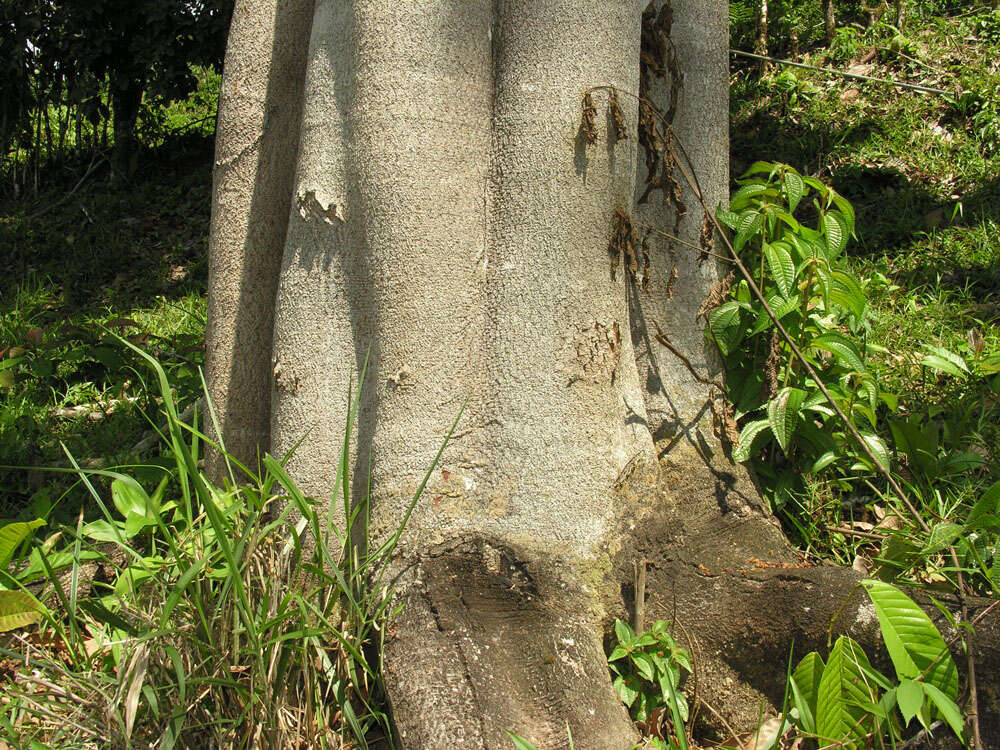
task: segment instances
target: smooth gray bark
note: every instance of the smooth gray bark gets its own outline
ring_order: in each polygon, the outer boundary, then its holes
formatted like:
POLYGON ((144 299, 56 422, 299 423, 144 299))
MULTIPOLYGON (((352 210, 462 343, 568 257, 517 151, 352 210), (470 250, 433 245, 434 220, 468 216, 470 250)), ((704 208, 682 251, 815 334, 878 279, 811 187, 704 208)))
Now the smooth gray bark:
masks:
MULTIPOLYGON (((853 572, 801 565, 741 469, 727 460, 710 381, 720 369, 702 334, 699 308, 720 277, 704 211, 675 164, 668 172, 678 191, 653 190, 637 208, 649 175, 637 132, 640 48, 651 44, 639 0, 315 0, 250 0, 237 4, 221 100, 211 246, 209 385, 228 449, 245 462, 267 448, 280 456, 304 438, 288 467, 307 495, 329 498, 340 453, 349 388, 369 361, 354 452, 358 477, 372 479, 372 537, 391 533, 461 406, 464 415, 408 526, 393 567, 401 612, 383 651, 394 719, 404 747, 508 747, 507 728, 546 748, 565 746, 567 722, 579 748, 626 748, 636 735, 611 686, 601 640, 615 616, 628 616, 633 563, 650 559, 647 620, 676 618, 700 664, 699 695, 741 728, 756 721, 761 700, 779 702, 789 644, 805 649, 821 646, 829 618, 856 582, 853 572), (650 289, 643 291, 625 270, 609 271, 608 246, 617 210, 698 248, 651 235, 650 289), (618 138, 607 87, 591 93, 598 112, 593 146, 580 128, 582 98, 594 85, 618 88, 625 139, 618 138)), ((668 115, 712 209, 728 190, 726 2, 678 0, 649 9, 665 36, 663 74, 650 77, 647 95, 668 115)), ((872 640, 872 621, 854 598, 840 622, 872 640)))

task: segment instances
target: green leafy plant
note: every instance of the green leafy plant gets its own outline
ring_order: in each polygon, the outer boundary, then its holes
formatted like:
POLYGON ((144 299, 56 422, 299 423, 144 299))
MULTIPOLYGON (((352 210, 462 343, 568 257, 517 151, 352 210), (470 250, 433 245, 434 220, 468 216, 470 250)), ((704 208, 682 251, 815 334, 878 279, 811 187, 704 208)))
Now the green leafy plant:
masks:
MULTIPOLYGON (((879 405, 895 406, 895 396, 881 391, 866 361, 867 298, 861 284, 841 258, 854 227, 854 212, 848 201, 816 178, 803 176, 787 165, 757 162, 746 172, 727 209, 720 208, 718 218, 735 232, 733 245, 747 267, 756 270, 756 282, 772 311, 884 468, 890 464, 887 444, 877 433, 879 405), (798 221, 795 212, 809 206, 815 226, 798 221)), ((853 475, 877 472, 868 455, 860 450, 817 384, 801 364, 758 298, 754 297, 745 279, 733 284, 728 299, 710 313, 708 332, 726 359, 727 385, 742 429, 733 456, 739 462, 761 457, 754 465, 758 473, 780 482, 804 474, 853 475)))
POLYGON ((789 680, 789 718, 803 735, 816 739, 820 747, 833 746, 851 748, 879 746, 881 742, 897 743, 915 718, 926 729, 935 721, 942 718, 960 739, 964 739, 962 714, 956 703, 958 692, 958 673, 947 645, 924 611, 897 588, 881 581, 867 580, 862 583, 876 611, 882 636, 894 668, 896 680, 891 681, 872 666, 860 646, 845 634, 836 640, 825 662, 817 652, 808 653, 796 667, 789 680))
POLYGON ((43 607, 34 596, 24 589, 21 583, 24 576, 18 565, 23 556, 19 554, 34 531, 45 523, 41 519, 28 522, 13 522, 0 527, 0 632, 15 630, 34 623, 42 616, 43 607))
POLYGON ((680 687, 682 671, 690 673, 692 668, 689 652, 678 645, 670 633, 666 622, 658 619, 648 631, 638 634, 619 618, 614 625, 616 643, 608 657, 613 679, 613 687, 635 721, 646 728, 663 747, 687 749, 685 725, 689 718, 689 707, 680 687), (663 715, 670 716, 673 731, 662 733, 659 724, 663 715))

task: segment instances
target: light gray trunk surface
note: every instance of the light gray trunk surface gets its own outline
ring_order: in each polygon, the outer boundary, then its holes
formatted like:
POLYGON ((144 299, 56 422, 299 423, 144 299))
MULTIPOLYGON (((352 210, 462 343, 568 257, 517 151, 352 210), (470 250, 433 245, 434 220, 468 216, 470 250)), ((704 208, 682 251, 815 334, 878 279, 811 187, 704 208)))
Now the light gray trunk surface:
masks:
MULTIPOLYGON (((655 190, 637 207, 647 181, 645 153, 636 139, 644 3, 634 0, 316 0, 237 2, 222 88, 213 209, 208 373, 227 448, 251 463, 259 449, 282 455, 304 438, 288 465, 304 492, 326 500, 334 485, 350 388, 368 361, 355 445, 357 477, 372 477, 372 536, 391 534, 461 407, 463 416, 409 523, 395 566, 401 611, 383 652, 394 718, 404 747, 509 747, 503 729, 515 730, 543 748, 565 746, 567 722, 579 748, 626 748, 637 736, 610 685, 602 640, 614 616, 628 616, 634 562, 650 560, 647 620, 677 617, 677 635, 696 652, 699 695, 737 726, 753 725, 762 700, 780 702, 789 642, 800 652, 822 642, 829 619, 856 581, 852 572, 800 564, 744 474, 723 453, 716 394, 704 381, 719 377, 717 360, 705 342, 697 311, 721 274, 702 237, 705 213, 689 187, 678 202, 655 190), (649 224, 699 249, 652 234, 650 288, 642 291, 621 267, 611 275, 608 248, 616 208, 632 216, 641 238, 649 224), (597 143, 588 146, 581 128, 581 99, 594 86, 617 87, 628 138, 614 139, 607 88, 595 91, 597 143), (671 345, 657 342, 655 322, 671 345)), ((660 20, 672 61, 663 77, 651 76, 648 95, 673 121, 712 209, 728 193, 727 5, 719 0, 678 0, 660 20)), ((846 628, 857 620, 858 597, 840 619, 846 628)))

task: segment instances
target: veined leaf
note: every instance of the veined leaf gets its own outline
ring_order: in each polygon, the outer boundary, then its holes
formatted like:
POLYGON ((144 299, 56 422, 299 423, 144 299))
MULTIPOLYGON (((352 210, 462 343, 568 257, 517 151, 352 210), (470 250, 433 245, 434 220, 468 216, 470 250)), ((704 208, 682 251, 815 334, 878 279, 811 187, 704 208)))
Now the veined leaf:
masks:
POLYGON ((867 302, 865 295, 860 285, 854 277, 842 270, 833 270, 830 275, 831 281, 829 292, 829 297, 832 302, 851 313, 859 320, 863 319, 867 302))
POLYGON ((736 300, 730 300, 715 308, 710 314, 709 319, 710 329, 723 354, 728 355, 733 351, 743 338, 743 331, 741 319, 741 306, 736 300))
POLYGON ((41 614, 39 606, 33 597, 24 591, 0 591, 0 632, 5 632, 27 626, 37 621, 41 614))
POLYGON ((937 688, 953 700, 957 697, 958 685, 957 669, 946 644, 929 618, 920 607, 899 590, 887 583, 875 580, 864 580, 863 584, 876 610, 885 644, 899 679, 920 679, 937 688))
POLYGON ((716 212, 716 216, 719 221, 726 226, 735 231, 738 223, 739 215, 736 213, 720 205, 716 212))
POLYGON ((846 246, 848 234, 846 221, 840 213, 835 211, 831 211, 824 214, 822 218, 822 226, 830 256, 832 259, 840 254, 846 246))
POLYGON ((853 234, 855 225, 855 212, 850 202, 831 189, 830 192, 830 197, 845 219, 847 224, 847 231, 848 235, 853 234))
POLYGON ((804 175, 803 180, 806 184, 814 189, 825 199, 826 199, 831 190, 825 183, 816 178, 804 175))
POLYGON ((732 195, 730 202, 730 209, 738 211, 746 207, 750 203, 753 198, 764 195, 772 196, 776 196, 778 191, 770 184, 762 181, 758 182, 755 181, 744 185, 732 195))
MULTIPOLYGON (((816 735, 828 742, 843 742, 845 748, 858 747, 867 732, 865 717, 870 714, 870 708, 876 704, 877 690, 870 674, 873 670, 860 646, 847 636, 840 636, 832 649, 818 686, 816 717, 816 735)), ((820 741, 821 746, 827 743, 820 741)))
POLYGON ((965 379, 968 374, 968 367, 965 361, 961 356, 942 347, 924 345, 924 349, 929 352, 921 361, 922 365, 965 379))
MULTIPOLYGON (((883 439, 875 434, 864 432, 859 432, 862 438, 875 456, 879 464, 882 469, 888 471, 890 467, 890 456, 887 445, 883 439)), ((861 457, 866 464, 869 459, 863 455, 861 457)))
POLYGON ((838 332, 828 332, 812 339, 810 343, 811 348, 824 350, 833 354, 838 361, 849 369, 856 372, 866 372, 866 367, 853 341, 838 332))
POLYGON ((29 522, 16 522, 7 524, 0 528, 0 570, 5 570, 11 561, 17 549, 33 530, 44 525, 44 520, 36 519, 29 522))
POLYGON ((792 387, 786 387, 779 390, 775 397, 768 403, 768 421, 777 441, 783 452, 787 453, 790 442, 798 423, 800 407, 806 395, 804 390, 792 387))
POLYGON ((805 193, 805 185, 801 176, 793 170, 789 169, 783 173, 782 179, 783 181, 790 211, 794 212, 798 204, 805 193))
POLYGON ((921 551, 921 555, 929 555, 934 554, 950 546, 961 536, 963 529, 960 525, 947 521, 943 521, 934 524, 931 529, 928 539, 921 551))
POLYGON ((794 700, 794 706, 799 710, 799 724, 805 733, 814 734, 816 730, 816 724, 815 719, 820 682, 825 666, 821 657, 817 652, 811 652, 802 659, 792 675, 791 684, 794 700))
POLYGON ((756 161, 741 175, 741 179, 748 177, 751 175, 766 172, 772 175, 777 165, 766 161, 756 161))
POLYGON ((751 451, 754 440, 760 433, 769 428, 770 425, 768 420, 759 420, 746 424, 741 431, 737 445, 733 452, 733 460, 741 463, 747 461, 751 456, 751 451))
MULTIPOLYGON (((796 294, 787 299, 783 299, 780 295, 774 295, 768 299, 768 304, 774 313, 776 318, 780 321, 791 312, 797 310, 801 302, 800 296, 796 294)), ((752 336, 765 330, 774 324, 761 305, 753 326, 747 336, 752 336)))
POLYGON ((734 248, 738 253, 749 239, 759 232, 764 225, 765 215, 759 211, 753 210, 747 210, 740 214, 740 217, 737 223, 737 232, 734 242, 734 248))
POLYGON ((795 275, 795 266, 790 254, 783 244, 769 244, 765 242, 763 246, 765 256, 776 285, 782 296, 787 299, 791 296, 794 287, 795 275))

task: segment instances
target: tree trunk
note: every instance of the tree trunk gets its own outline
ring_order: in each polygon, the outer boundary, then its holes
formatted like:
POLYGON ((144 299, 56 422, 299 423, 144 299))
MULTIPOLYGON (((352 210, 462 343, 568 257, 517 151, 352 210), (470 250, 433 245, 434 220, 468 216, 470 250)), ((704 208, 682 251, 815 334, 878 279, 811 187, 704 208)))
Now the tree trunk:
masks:
POLYGON ((129 179, 135 171, 138 154, 138 143, 135 130, 143 93, 142 83, 134 81, 125 80, 112 82, 111 88, 114 143, 111 162, 113 174, 116 179, 125 180, 129 179))
POLYGON ((895 26, 901 34, 903 30, 903 25, 905 20, 906 0, 895 0, 895 26))
POLYGON ((822 8, 824 23, 825 40, 827 45, 832 44, 836 34, 836 21, 833 0, 822 0, 822 8))
MULTIPOLYGON (((727 5, 720 0, 645 5, 633 0, 357 0, 313 5, 307 0, 237 3, 221 97, 211 244, 208 367, 210 391, 229 451, 251 463, 260 448, 282 455, 299 444, 287 467, 307 495, 329 498, 339 458, 349 386, 369 360, 354 451, 359 477, 371 477, 371 536, 377 542, 392 533, 463 403, 463 417, 408 524, 393 571, 400 611, 382 653, 394 721, 404 748, 510 747, 503 730, 514 730, 542 748, 565 746, 567 723, 579 748, 627 748, 637 735, 611 687, 602 641, 613 619, 632 610, 634 563, 649 560, 647 620, 675 619, 699 666, 698 694, 738 727, 754 726, 762 704, 780 705, 790 643, 798 653, 823 645, 831 616, 850 594, 858 576, 851 571, 803 564, 770 518, 742 469, 728 461, 719 432, 725 423, 718 391, 704 384, 719 376, 719 360, 705 342, 698 310, 719 279, 710 224, 659 129, 654 134, 631 93, 643 92, 672 122, 711 208, 728 194, 727 5), (636 230, 637 271, 608 267, 609 238, 625 216, 636 230), (606 87, 590 94, 608 114, 581 128, 581 100, 595 84, 618 89, 616 110, 606 87), (647 224, 700 249, 650 234, 648 285, 642 277, 641 247, 647 224)), ((837 623, 874 644, 874 617, 855 593, 837 623)))
MULTIPOLYGON (((256 467, 259 453, 270 449, 272 335, 278 278, 292 198, 309 36, 314 10, 314 0, 239 0, 234 10, 220 96, 214 173, 209 280, 206 374, 226 449, 247 466, 256 467)), ((225 473, 219 454, 209 454, 210 470, 219 478, 225 473)))

